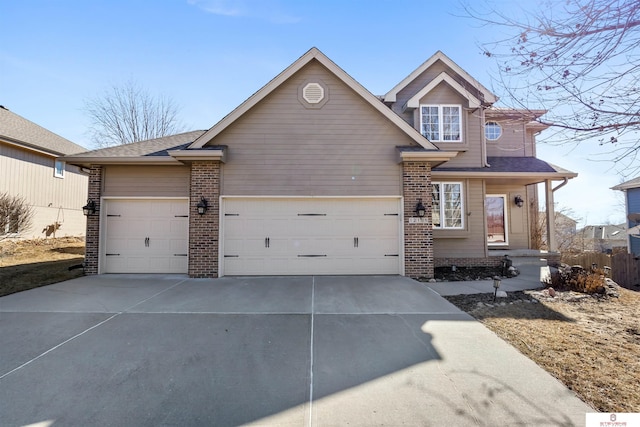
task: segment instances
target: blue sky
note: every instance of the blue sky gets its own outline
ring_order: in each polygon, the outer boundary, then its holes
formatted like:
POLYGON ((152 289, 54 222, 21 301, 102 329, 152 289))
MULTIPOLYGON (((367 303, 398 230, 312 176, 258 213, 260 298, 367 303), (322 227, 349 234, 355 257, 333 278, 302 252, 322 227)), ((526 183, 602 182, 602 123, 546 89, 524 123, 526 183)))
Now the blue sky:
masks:
MULTIPOLYGON (((138 82, 150 92, 169 96, 180 106, 181 118, 189 129, 208 129, 314 45, 374 94, 384 94, 439 49, 482 83, 500 95, 491 78, 496 69, 495 63, 481 54, 480 43, 501 37, 500 29, 484 27, 465 17, 457 1, 402 0, 115 0, 21 0, 0 2, 3 41, 0 45, 0 105, 78 144, 92 148, 87 131, 89 123, 83 109, 85 100, 128 81, 138 82)), ((581 174, 555 194, 559 207, 568 207, 585 223, 623 222, 624 217, 622 197, 608 188, 622 182, 609 164, 586 161, 603 149, 596 142, 578 147, 550 147, 539 144, 538 157, 581 174)), ((493 0, 491 4, 518 12, 512 1, 493 0)))

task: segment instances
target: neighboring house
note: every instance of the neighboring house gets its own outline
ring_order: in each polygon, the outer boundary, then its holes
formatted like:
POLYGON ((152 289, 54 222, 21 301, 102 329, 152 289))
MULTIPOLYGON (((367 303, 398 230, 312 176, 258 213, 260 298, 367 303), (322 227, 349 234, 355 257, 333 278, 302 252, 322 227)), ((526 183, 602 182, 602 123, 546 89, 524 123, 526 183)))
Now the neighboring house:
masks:
POLYGON ((206 132, 198 131, 68 156, 64 160, 90 169, 89 197, 96 205, 96 213, 88 217, 86 273, 159 272, 187 273, 194 278, 230 275, 397 274, 413 277, 433 277, 434 267, 455 264, 460 266, 499 265, 505 251, 530 249, 531 226, 537 215, 528 208, 531 200, 537 202, 536 183, 546 182, 548 214, 553 215, 553 180, 571 179, 577 175, 535 158, 535 135, 544 128, 534 120, 544 112, 492 108, 497 97, 439 51, 384 96, 374 96, 314 47, 206 132))
POLYGON ((637 256, 640 256, 640 177, 630 180, 611 188, 614 190, 619 190, 625 192, 625 203, 628 222, 627 223, 627 231, 626 233, 628 252, 637 256))
MULTIPOLYGON (((582 251, 582 248, 579 244, 577 230, 577 221, 572 218, 571 217, 560 212, 555 212, 555 226, 556 234, 557 250, 561 252, 569 252, 582 251)), ((539 245, 541 249, 548 250, 547 239, 546 212, 538 212, 538 232, 540 236, 540 240, 539 245)))
POLYGON ((0 230, 0 237, 32 238, 56 236, 83 236, 86 230, 86 220, 81 209, 86 202, 88 177, 78 166, 67 164, 57 157, 85 151, 86 149, 0 106, 0 193, 21 197, 33 208, 33 218, 30 229, 16 229, 8 223, 5 230, 0 230))
POLYGON ((611 253, 617 249, 623 248, 626 249, 627 245, 627 236, 625 224, 617 225, 594 225, 586 226, 577 232, 582 244, 583 250, 588 251, 604 253, 611 253))

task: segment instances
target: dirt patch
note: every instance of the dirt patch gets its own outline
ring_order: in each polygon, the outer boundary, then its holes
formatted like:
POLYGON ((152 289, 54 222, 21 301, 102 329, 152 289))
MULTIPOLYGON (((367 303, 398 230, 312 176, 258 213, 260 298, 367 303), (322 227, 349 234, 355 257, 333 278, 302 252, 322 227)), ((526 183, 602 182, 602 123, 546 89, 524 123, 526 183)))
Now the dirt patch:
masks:
POLYGON ((551 297, 548 290, 509 292, 507 298, 499 298, 494 302, 493 294, 462 295, 445 297, 458 307, 467 312, 565 384, 596 410, 604 412, 640 412, 640 394, 637 389, 640 376, 640 337, 638 320, 640 316, 640 293, 620 288, 618 298, 596 295, 592 296, 575 292, 555 292, 555 297, 551 297))
POLYGON ((0 296, 22 291, 78 277, 84 274, 82 268, 69 268, 82 264, 84 260, 84 250, 85 244, 84 239, 68 237, 70 238, 42 239, 19 241, 0 241, 0 296))

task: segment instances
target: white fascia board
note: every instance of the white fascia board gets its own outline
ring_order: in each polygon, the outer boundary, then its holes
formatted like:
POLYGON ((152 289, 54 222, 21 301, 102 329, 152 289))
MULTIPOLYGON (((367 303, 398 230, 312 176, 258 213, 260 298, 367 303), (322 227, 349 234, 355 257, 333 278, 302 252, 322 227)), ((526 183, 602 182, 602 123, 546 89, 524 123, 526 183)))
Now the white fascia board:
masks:
POLYGON ((407 101, 406 105, 403 107, 403 111, 409 108, 414 109, 420 107, 420 100, 427 94, 444 81, 469 101, 469 108, 477 108, 481 106, 481 101, 474 96, 461 85, 445 72, 442 72, 422 89, 407 101))
POLYGON ((155 157, 152 156, 148 157, 59 157, 58 159, 62 160, 69 164, 79 166, 102 165, 177 165, 181 164, 179 161, 171 157, 155 157))
POLYGON ((441 163, 450 160, 458 155, 460 153, 457 151, 441 151, 438 150, 434 151, 400 151, 400 161, 424 161, 439 162, 441 163))
POLYGON ((180 162, 185 161, 208 160, 216 160, 220 161, 224 163, 226 160, 226 151, 221 149, 222 150, 174 150, 168 151, 168 154, 180 162))

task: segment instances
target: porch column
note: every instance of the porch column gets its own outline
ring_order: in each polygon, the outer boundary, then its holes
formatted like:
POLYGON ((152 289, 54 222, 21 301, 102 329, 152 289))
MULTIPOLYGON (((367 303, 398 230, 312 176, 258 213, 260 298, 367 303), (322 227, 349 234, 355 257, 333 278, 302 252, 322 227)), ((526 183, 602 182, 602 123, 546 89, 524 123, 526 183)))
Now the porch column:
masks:
POLYGON ((545 180, 545 192, 546 214, 546 222, 547 240, 547 244, 549 252, 557 252, 558 248, 556 238, 555 219, 554 202, 554 198, 552 184, 552 180, 545 180))
POLYGON ((404 225, 404 259, 406 276, 417 279, 434 277, 434 257, 433 246, 431 164, 427 162, 417 161, 404 161, 403 166, 404 225), (415 211, 417 203, 421 200, 425 208, 425 217, 418 218, 415 211))
POLYGON ((99 260, 99 248, 101 207, 102 173, 102 166, 96 165, 91 165, 88 180, 88 200, 92 200, 97 208, 95 213, 86 217, 85 255, 84 268, 85 275, 93 275, 98 274, 99 260))
POLYGON ((191 166, 191 177, 189 211, 189 261, 188 272, 190 277, 201 278, 218 277, 219 219, 220 173, 220 161, 192 161, 191 166), (203 196, 208 202, 208 210, 202 215, 198 214, 197 205, 201 200, 203 196))

